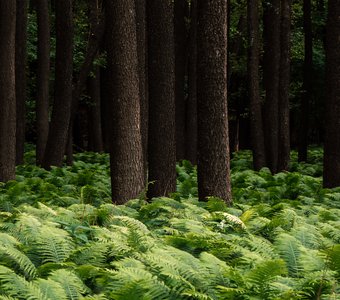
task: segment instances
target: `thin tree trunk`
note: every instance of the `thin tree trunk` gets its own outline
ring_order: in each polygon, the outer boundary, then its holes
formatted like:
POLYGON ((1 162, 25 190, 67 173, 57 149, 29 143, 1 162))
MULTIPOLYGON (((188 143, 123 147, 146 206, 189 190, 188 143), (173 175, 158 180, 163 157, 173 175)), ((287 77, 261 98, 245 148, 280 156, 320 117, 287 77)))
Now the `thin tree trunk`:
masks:
POLYGON ((186 105, 185 100, 185 95, 184 91, 185 87, 185 79, 187 55, 187 40, 186 42, 187 36, 185 20, 186 8, 186 0, 174 0, 174 24, 175 46, 175 92, 176 132, 176 159, 177 161, 181 160, 185 158, 185 116, 186 118, 185 109, 186 105))
POLYGON ((0 142, 0 182, 5 182, 15 178, 15 168, 16 152, 15 148, 16 140, 16 105, 15 82, 15 45, 16 23, 16 1, 10 0, 2 0, 0 3, 0 35, 4 42, 0 42, 0 142))
POLYGON ((309 130, 309 112, 310 100, 312 96, 312 82, 313 60, 313 47, 312 34, 311 11, 311 0, 304 0, 303 3, 304 23, 303 24, 304 29, 305 57, 304 56, 303 75, 302 98, 300 112, 300 120, 298 154, 298 162, 307 161, 307 153, 309 130))
POLYGON ((72 4, 72 0, 65 0, 63 1, 56 1, 56 54, 55 77, 55 92, 53 108, 48 139, 43 160, 43 167, 48 169, 52 166, 62 166, 64 156, 66 147, 70 120, 72 100, 72 83, 73 61, 73 27, 72 4))
POLYGON ((15 56, 16 64, 15 68, 16 86, 16 164, 23 164, 24 160, 25 129, 26 115, 26 108, 25 110, 27 93, 26 91, 27 87, 26 72, 27 50, 27 24, 28 2, 27 0, 16 0, 16 37, 15 56))
POLYGON ((100 74, 99 67, 96 67, 94 71, 95 75, 96 76, 88 78, 88 85, 89 95, 92 101, 91 105, 89 109, 90 113, 89 119, 90 119, 89 125, 90 123, 89 134, 89 140, 91 141, 90 145, 91 145, 90 149, 95 152, 103 152, 104 148, 103 143, 102 127, 101 116, 101 112, 100 89, 100 74))
POLYGON ((38 62, 37 73, 37 97, 36 108, 37 130, 37 137, 36 160, 38 165, 42 164, 44 154, 48 136, 49 126, 49 86, 50 64, 50 26, 49 17, 48 0, 36 0, 37 8, 38 32, 38 45, 37 58, 38 62))
POLYGON ((278 158, 279 144, 278 146, 279 126, 278 106, 279 100, 279 77, 280 55, 280 0, 272 0, 274 1, 264 3, 264 11, 263 15, 264 23, 264 50, 263 65, 264 87, 266 92, 266 96, 264 110, 264 129, 266 153, 266 158, 268 166, 273 173, 277 173, 278 162, 278 158))
POLYGON ((199 199, 205 201, 208 196, 216 196, 221 198, 229 204, 232 200, 231 196, 229 150, 228 125, 227 92, 227 0, 198 0, 197 57, 197 80, 198 94, 197 92, 198 108, 198 185, 199 199))
POLYGON ((149 139, 148 150, 149 172, 149 181, 151 183, 148 189, 148 198, 167 195, 176 190, 176 155, 175 132, 175 97, 174 93, 175 83, 175 51, 174 47, 173 4, 173 0, 147 0, 147 7, 148 54, 149 88, 149 139))
POLYGON ((148 85, 147 78, 148 80, 147 59, 147 43, 146 20, 146 0, 135 0, 136 13, 137 35, 138 62, 139 80, 140 110, 141 108, 141 132, 142 136, 143 156, 144 176, 144 180, 145 186, 147 185, 148 163, 148 109, 148 85))
POLYGON ((281 0, 281 33, 280 68, 279 97, 279 141, 278 164, 278 171, 288 170, 290 158, 290 133, 289 102, 290 80, 290 54, 291 32, 291 0, 281 0))
POLYGON ((327 24, 326 47, 326 105, 325 126, 324 160, 323 186, 327 188, 331 188, 340 186, 340 105, 340 58, 339 54, 340 48, 340 8, 338 0, 328 0, 328 19, 327 24))
POLYGON ((113 0, 105 2, 107 20, 114 20, 114 22, 107 22, 107 62, 110 81, 108 85, 108 91, 110 98, 110 110, 113 123, 111 135, 110 163, 111 175, 112 195, 113 203, 122 204, 130 199, 138 197, 144 188, 144 174, 142 154, 142 143, 140 125, 140 106, 138 72, 138 63, 137 44, 135 11, 134 0, 116 1, 113 0))
POLYGON ((248 46, 249 44, 248 53, 248 83, 250 103, 250 118, 251 136, 253 156, 253 165, 255 170, 259 170, 266 165, 264 137, 262 113, 262 108, 260 96, 259 81, 259 66, 260 44, 258 12, 259 0, 248 0, 248 46))
POLYGON ((197 78, 197 0, 192 0, 191 5, 191 16, 189 38, 189 52, 190 54, 188 60, 188 96, 186 112, 186 139, 185 137, 186 145, 186 157, 192 164, 197 165, 197 86, 196 82, 197 78))

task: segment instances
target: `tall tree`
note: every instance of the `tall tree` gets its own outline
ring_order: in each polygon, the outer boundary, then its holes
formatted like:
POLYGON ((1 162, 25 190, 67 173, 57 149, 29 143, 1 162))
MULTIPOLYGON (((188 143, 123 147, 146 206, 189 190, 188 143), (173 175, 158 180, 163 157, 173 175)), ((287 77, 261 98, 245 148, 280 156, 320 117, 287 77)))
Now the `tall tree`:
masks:
POLYGON ((185 77, 186 73, 187 49, 187 36, 185 19, 186 11, 186 0, 174 0, 174 23, 175 45, 175 103, 176 123, 175 121, 176 129, 176 159, 181 160, 185 158, 185 120, 186 118, 185 111, 186 106, 185 101, 185 77))
POLYGON ((27 87, 26 73, 27 49, 27 24, 28 2, 27 0, 16 0, 16 38, 15 55, 15 59, 16 67, 15 65, 16 89, 16 157, 16 164, 22 164, 24 160, 25 127, 26 119, 26 108, 25 110, 27 93, 26 91, 27 87))
POLYGON ((326 104, 325 127, 324 160, 324 169, 323 180, 324 187, 332 188, 335 187, 340 186, 340 109, 340 57, 339 53, 340 49, 340 8, 338 0, 328 0, 328 16, 326 42, 326 104))
POLYGON ((173 21, 174 9, 172 0, 147 0, 147 21, 148 43, 148 63, 149 105, 149 141, 148 145, 149 179, 150 185, 148 189, 148 198, 166 195, 176 190, 176 156, 175 133, 175 97, 174 93, 175 83, 175 79, 174 74, 175 70, 174 31, 173 21))
POLYGON ((298 159, 301 163, 301 161, 307 161, 307 148, 308 144, 309 122, 309 114, 310 100, 312 96, 312 82, 313 60, 312 19, 311 21, 311 0, 303 0, 303 18, 304 40, 304 53, 303 76, 302 97, 301 101, 300 114, 299 143, 298 148, 298 159))
POLYGON ((288 170, 290 157, 290 128, 289 124, 290 120, 289 115, 290 114, 289 110, 290 64, 290 55, 291 33, 291 0, 281 0, 281 20, 280 33, 281 37, 280 42, 280 70, 279 93, 279 102, 278 106, 279 110, 279 140, 278 163, 278 171, 288 170))
POLYGON ((111 137, 110 161, 112 192, 112 198, 115 203, 121 204, 130 199, 135 198, 141 193, 144 188, 144 175, 142 153, 142 143, 140 125, 140 106, 138 72, 138 65, 137 44, 135 11, 134 0, 117 1, 113 0, 107 0, 105 4, 106 19, 111 21, 107 23, 106 33, 107 61, 108 70, 110 81, 108 84, 108 90, 110 113, 112 118, 111 137))
POLYGON ((143 155, 144 177, 145 184, 147 184, 148 155, 148 101, 148 75, 147 64, 147 42, 146 19, 146 0, 135 0, 136 14, 137 38, 138 60, 139 82, 140 110, 141 108, 141 131, 142 137, 143 155))
POLYGON ((56 52, 55 75, 55 91, 52 115, 50 125, 48 138, 42 166, 48 170, 51 166, 62 166, 67 140, 70 120, 72 99, 72 83, 73 61, 73 25, 72 0, 55 1, 56 21, 55 25, 56 29, 56 52))
POLYGON ((209 196, 216 196, 224 199, 227 203, 231 203, 230 169, 229 154, 228 121, 227 98, 227 0, 198 0, 197 54, 197 85, 198 91, 197 95, 198 107, 198 186, 199 198, 204 201, 209 196))
POLYGON ((248 21, 248 66, 247 64, 248 72, 248 84, 250 103, 250 112, 251 136, 253 155, 253 164, 255 170, 259 170, 266 165, 264 137, 262 113, 262 108, 259 85, 259 60, 260 48, 259 25, 259 14, 258 12, 259 0, 248 0, 248 7, 247 11, 248 21))
POLYGON ((273 0, 264 3, 263 21, 264 43, 263 72, 264 80, 264 86, 266 94, 264 110, 264 128, 267 165, 273 173, 277 172, 278 163, 279 119, 278 113, 279 93, 279 77, 280 55, 280 0, 273 0))
POLYGON ((186 145, 186 152, 185 157, 193 164, 197 165, 197 81, 196 83, 197 77, 197 0, 192 0, 190 7, 190 19, 189 42, 188 40, 189 45, 188 70, 188 96, 186 108, 186 135, 185 139, 186 145))
POLYGON ((16 1, 10 0, 0 1, 0 36, 2 40, 0 44, 0 142, 0 181, 5 182, 15 178, 15 168, 16 152, 15 148, 16 140, 16 103, 15 80, 15 45, 16 23, 16 1))
POLYGON ((48 136, 49 122, 49 86, 50 64, 50 24, 49 17, 48 0, 36 0, 37 10, 38 40, 37 58, 38 62, 37 71, 37 98, 36 109, 37 131, 37 139, 36 156, 37 164, 41 165, 42 163, 46 145, 48 136))

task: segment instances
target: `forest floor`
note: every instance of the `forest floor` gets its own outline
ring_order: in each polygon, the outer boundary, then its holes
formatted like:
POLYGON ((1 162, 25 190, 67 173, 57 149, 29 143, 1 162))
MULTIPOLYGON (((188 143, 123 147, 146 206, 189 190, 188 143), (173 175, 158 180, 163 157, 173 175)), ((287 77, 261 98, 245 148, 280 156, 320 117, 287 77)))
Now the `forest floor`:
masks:
POLYGON ((257 172, 251 170, 251 156, 249 151, 242 151, 234 155, 231 163, 232 171, 233 207, 227 207, 223 201, 213 197, 203 203, 197 201, 197 178, 196 169, 185 161, 178 164, 177 192, 169 198, 157 198, 148 203, 142 198, 129 201, 126 205, 116 206, 111 203, 110 191, 109 160, 107 155, 91 153, 77 154, 74 166, 53 169, 49 172, 34 165, 34 152, 27 152, 25 165, 17 167, 17 180, 0 185, 0 299, 123 299, 127 300, 154 299, 340 299, 340 189, 322 189, 322 149, 315 148, 309 151, 309 163, 299 164, 293 151, 290 172, 280 173, 273 176, 267 168, 257 172))

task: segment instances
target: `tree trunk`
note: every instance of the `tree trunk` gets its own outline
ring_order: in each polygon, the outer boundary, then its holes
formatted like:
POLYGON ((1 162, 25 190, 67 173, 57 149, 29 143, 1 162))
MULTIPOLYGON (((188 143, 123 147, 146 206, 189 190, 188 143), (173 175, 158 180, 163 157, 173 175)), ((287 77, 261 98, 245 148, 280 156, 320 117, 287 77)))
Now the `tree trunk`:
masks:
POLYGON ((147 7, 148 56, 149 92, 149 141, 148 150, 149 172, 149 181, 151 183, 148 189, 148 198, 167 195, 176 190, 176 155, 175 132, 175 76, 174 78, 175 66, 174 31, 173 20, 173 0, 147 0, 147 7))
POLYGON ((264 2, 264 9, 263 17, 264 21, 264 50, 263 65, 264 87, 266 92, 266 96, 264 110, 264 131, 265 137, 266 157, 268 166, 273 173, 277 172, 278 163, 279 119, 278 113, 279 93, 279 77, 280 55, 280 0, 273 0, 270 2, 264 2))
POLYGON ((107 53, 107 64, 110 81, 108 84, 108 92, 110 104, 110 111, 113 123, 111 135, 110 164, 111 173, 112 195, 113 203, 122 204, 130 199, 138 197, 144 188, 144 181, 141 132, 140 125, 140 106, 138 72, 138 63, 137 44, 135 10, 134 0, 117 1, 111 0, 105 2, 107 20, 112 20, 112 22, 107 22, 107 33, 106 37, 107 53))
POLYGON ((279 141, 278 164, 278 171, 288 170, 290 158, 290 133, 289 102, 290 80, 290 62, 291 24, 291 0, 281 0, 281 37, 280 44, 281 42, 280 59, 280 71, 279 94, 279 141))
POLYGON ((197 78, 197 0, 192 0, 190 8, 191 8, 191 16, 189 38, 189 50, 190 54, 188 58, 188 97, 186 109, 186 136, 185 140, 186 144, 186 154, 185 156, 192 164, 197 165, 197 86, 196 82, 197 78))
POLYGON ((248 0, 248 66, 247 64, 248 72, 248 84, 250 103, 250 112, 251 134, 253 157, 253 165, 255 170, 259 170, 266 165, 265 149, 263 128, 262 109, 259 86, 259 64, 260 42, 259 31, 258 8, 259 4, 258 0, 248 0))
POLYGON ((229 149, 228 126, 227 93, 227 0, 198 0, 197 56, 197 83, 198 91, 197 95, 198 105, 198 185, 199 199, 203 201, 209 196, 216 196, 221 198, 230 204, 232 200, 231 196, 230 175, 229 149))
POLYGON ((144 180, 145 186, 147 185, 148 163, 148 109, 148 93, 147 72, 148 74, 147 65, 147 43, 146 20, 146 0, 135 0, 136 13, 137 35, 138 62, 139 80, 139 93, 140 99, 141 121, 141 128, 142 140, 143 154, 144 180))
POLYGON ((100 72, 97 66, 94 71, 95 75, 96 76, 88 78, 88 87, 89 95, 91 99, 91 104, 89 108, 90 117, 89 115, 90 122, 89 135, 90 150, 96 152, 103 152, 104 148, 103 143, 102 124, 101 119, 101 104, 100 97, 101 99, 100 90, 100 72))
POLYGON ((0 1, 0 35, 3 40, 0 44, 0 142, 0 181, 5 182, 15 178, 15 168, 16 152, 15 148, 16 140, 16 102, 15 79, 15 45, 16 23, 16 1, 10 0, 0 1))
POLYGON ((185 79, 187 55, 187 51, 186 42, 187 36, 185 20, 186 0, 174 0, 174 24, 175 46, 175 103, 176 123, 175 121, 176 129, 176 159, 177 161, 181 160, 185 158, 185 116, 186 118, 185 109, 186 106, 185 101, 185 95, 184 91, 185 87, 185 79))
POLYGON ((26 115, 26 108, 25 110, 27 94, 26 90, 27 88, 26 72, 27 50, 27 24, 28 2, 27 0, 16 0, 16 34, 15 55, 15 59, 16 67, 15 65, 16 91, 16 164, 23 164, 24 160, 25 129, 26 115))
POLYGON ((328 16, 326 42, 326 96, 325 134, 324 153, 324 164, 323 185, 327 188, 331 188, 340 186, 340 105, 340 58, 339 54, 340 48, 340 8, 338 0, 328 0, 328 16))
POLYGON ((48 139, 42 166, 48 170, 51 166, 62 166, 64 156, 66 147, 70 120, 72 99, 72 83, 73 61, 73 28, 72 5, 72 0, 65 0, 63 1, 56 1, 55 5, 56 13, 56 54, 55 77, 55 94, 52 114, 48 139))
POLYGON ((36 159, 38 165, 42 164, 44 154, 48 136, 49 126, 49 86, 50 64, 50 26, 48 4, 48 0, 36 0, 37 8, 38 32, 38 45, 37 58, 38 62, 37 71, 37 96, 36 109, 37 131, 37 136, 36 159))
POLYGON ((303 0, 303 7, 304 21, 303 25, 304 31, 304 41, 305 45, 304 49, 305 55, 304 59, 303 72, 302 98, 300 110, 300 120, 298 154, 298 162, 307 161, 307 149, 308 145, 309 125, 309 112, 310 100, 312 96, 312 82, 313 60, 313 48, 312 33, 311 10, 311 0, 303 0))

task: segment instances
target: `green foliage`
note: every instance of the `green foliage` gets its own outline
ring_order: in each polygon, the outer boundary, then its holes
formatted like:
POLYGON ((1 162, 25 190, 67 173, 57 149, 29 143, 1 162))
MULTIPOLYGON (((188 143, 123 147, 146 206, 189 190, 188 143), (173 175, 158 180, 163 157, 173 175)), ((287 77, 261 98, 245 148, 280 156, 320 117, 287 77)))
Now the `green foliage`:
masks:
POLYGON ((340 297, 339 279, 340 275, 340 230, 339 189, 322 189, 320 180, 313 171, 321 156, 316 153, 313 167, 299 166, 304 172, 281 173, 273 176, 266 168, 257 173, 249 169, 251 162, 248 151, 236 154, 232 162, 232 174, 234 206, 229 208, 221 199, 213 197, 202 203, 197 200, 196 169, 187 162, 178 165, 177 193, 171 198, 162 197, 153 199, 150 203, 138 199, 129 201, 126 205, 117 206, 110 203, 108 156, 104 155, 85 153, 78 155, 74 167, 54 168, 49 172, 28 164, 19 167, 17 180, 1 185, 0 242, 0 299, 169 299, 336 299, 340 297))

